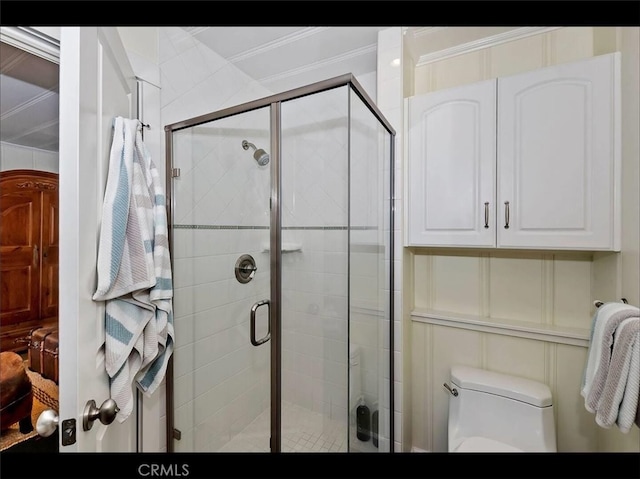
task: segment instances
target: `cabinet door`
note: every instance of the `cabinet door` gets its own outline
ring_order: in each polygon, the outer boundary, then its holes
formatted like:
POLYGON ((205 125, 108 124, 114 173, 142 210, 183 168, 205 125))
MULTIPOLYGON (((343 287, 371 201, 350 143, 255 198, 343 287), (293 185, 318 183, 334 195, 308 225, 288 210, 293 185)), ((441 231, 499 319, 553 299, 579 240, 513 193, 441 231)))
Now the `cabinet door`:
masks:
POLYGON ((617 184, 619 172, 618 105, 619 54, 609 54, 574 63, 556 66, 498 79, 498 247, 613 250, 619 250, 619 188, 617 184))
POLYGON ((40 249, 41 192, 32 186, 33 180, 19 180, 3 182, 2 191, 0 198, 0 280, 1 288, 0 323, 7 331, 11 327, 23 322, 35 321, 39 320, 40 256, 40 249))
POLYGON ((59 212, 58 203, 58 193, 57 188, 52 191, 47 191, 43 192, 42 208, 42 249, 40 297, 41 317, 45 319, 48 318, 57 318, 58 314, 58 280, 59 270, 58 266, 59 250, 59 239, 58 216, 59 212))
POLYGON ((481 82, 413 97, 408 99, 409 122, 408 143, 408 225, 407 236, 408 245, 485 246, 495 246, 495 175, 496 79, 481 82))

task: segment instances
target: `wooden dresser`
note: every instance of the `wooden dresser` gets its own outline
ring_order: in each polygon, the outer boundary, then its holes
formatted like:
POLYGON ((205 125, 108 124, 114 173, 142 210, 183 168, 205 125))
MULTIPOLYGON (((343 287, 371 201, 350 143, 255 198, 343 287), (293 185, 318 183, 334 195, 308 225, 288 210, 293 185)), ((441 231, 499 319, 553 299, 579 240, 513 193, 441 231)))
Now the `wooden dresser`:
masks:
POLYGON ((57 323, 58 309, 58 253, 59 247, 58 212, 58 174, 33 170, 9 170, 0 173, 0 351, 27 352, 27 338, 31 330, 46 323, 57 323))

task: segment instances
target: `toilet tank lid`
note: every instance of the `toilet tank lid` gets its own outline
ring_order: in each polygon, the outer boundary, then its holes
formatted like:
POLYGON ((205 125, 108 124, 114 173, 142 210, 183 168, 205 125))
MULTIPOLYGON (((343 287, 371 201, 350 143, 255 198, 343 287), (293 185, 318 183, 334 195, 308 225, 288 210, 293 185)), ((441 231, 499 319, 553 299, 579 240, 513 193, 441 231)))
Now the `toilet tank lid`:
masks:
POLYGON ((542 383, 536 381, 495 372, 466 366, 454 366, 451 370, 451 380, 459 387, 463 389, 468 389, 490 393, 506 397, 525 402, 538 407, 546 407, 552 405, 552 399, 551 392, 548 386, 542 383))

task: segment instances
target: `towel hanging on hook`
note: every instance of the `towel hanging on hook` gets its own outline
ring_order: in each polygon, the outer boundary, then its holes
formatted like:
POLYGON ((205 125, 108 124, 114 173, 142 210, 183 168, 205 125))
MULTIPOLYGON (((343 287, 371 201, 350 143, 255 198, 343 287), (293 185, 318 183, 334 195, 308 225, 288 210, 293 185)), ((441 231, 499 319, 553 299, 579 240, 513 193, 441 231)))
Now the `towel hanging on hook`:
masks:
POLYGON ((142 128, 140 120, 115 117, 109 161, 109 169, 103 203, 103 211, 97 261, 97 286, 92 300, 105 302, 104 337, 101 350, 104 355, 105 372, 109 375, 110 395, 119 406, 117 418, 119 422, 125 421, 133 411, 135 404, 132 385, 148 397, 157 389, 164 378, 174 345, 172 273, 167 231, 166 198, 158 170, 142 140, 142 128))

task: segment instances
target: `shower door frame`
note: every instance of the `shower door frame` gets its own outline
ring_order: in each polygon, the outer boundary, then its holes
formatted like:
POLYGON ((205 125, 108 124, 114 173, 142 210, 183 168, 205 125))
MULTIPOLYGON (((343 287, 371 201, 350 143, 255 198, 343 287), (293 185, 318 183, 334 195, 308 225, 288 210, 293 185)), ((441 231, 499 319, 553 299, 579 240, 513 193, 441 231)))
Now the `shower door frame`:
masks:
MULTIPOLYGON (((166 182, 166 193, 170 252, 173 247, 173 215, 175 198, 172 190, 174 173, 173 158, 173 132, 265 107, 270 106, 270 172, 271 176, 270 217, 270 299, 271 353, 270 428, 271 436, 270 443, 271 453, 281 453, 281 422, 282 366, 281 354, 282 318, 281 298, 282 286, 282 252, 281 143, 281 108, 282 102, 349 85, 357 95, 390 135, 389 196, 389 251, 390 255, 389 286, 389 453, 394 453, 394 308, 394 249, 395 181, 394 177, 396 132, 353 75, 349 73, 280 93, 165 126, 166 182)), ((167 365, 166 386, 166 434, 167 452, 173 452, 177 432, 174 428, 173 377, 173 355, 167 365)))

